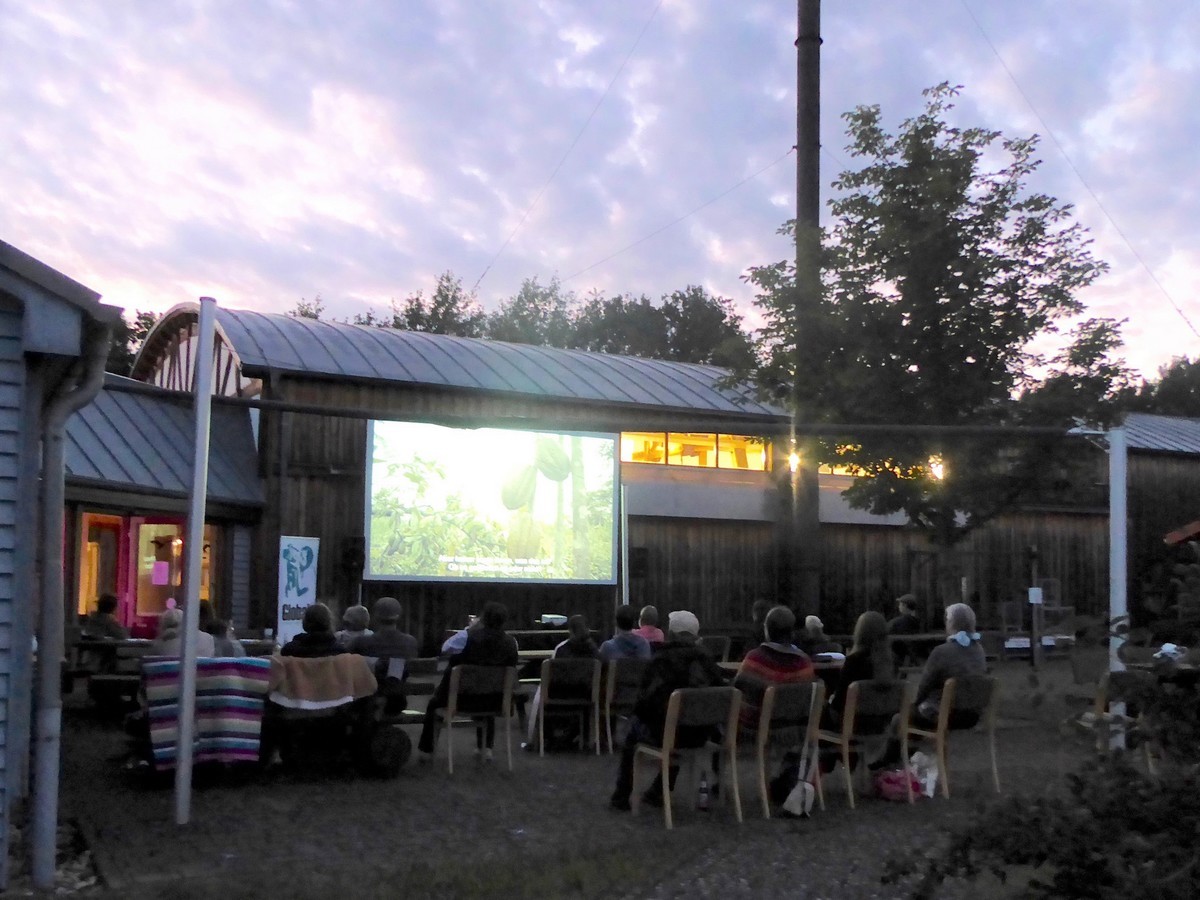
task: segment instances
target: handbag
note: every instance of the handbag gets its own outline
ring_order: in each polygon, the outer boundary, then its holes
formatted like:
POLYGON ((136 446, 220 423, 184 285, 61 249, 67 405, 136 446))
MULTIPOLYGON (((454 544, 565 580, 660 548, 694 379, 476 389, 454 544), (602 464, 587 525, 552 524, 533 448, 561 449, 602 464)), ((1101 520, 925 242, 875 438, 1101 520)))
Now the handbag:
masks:
POLYGON ((906 802, 908 798, 908 786, 911 785, 913 797, 922 796, 922 786, 915 773, 909 767, 904 768, 883 770, 875 773, 873 781, 875 793, 880 798, 885 800, 906 802))

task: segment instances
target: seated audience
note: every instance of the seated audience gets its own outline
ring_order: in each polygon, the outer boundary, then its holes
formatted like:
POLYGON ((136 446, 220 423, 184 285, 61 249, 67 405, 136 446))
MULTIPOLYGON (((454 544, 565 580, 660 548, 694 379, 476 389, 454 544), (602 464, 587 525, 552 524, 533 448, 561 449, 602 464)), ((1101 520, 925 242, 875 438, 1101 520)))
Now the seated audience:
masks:
MULTIPOLYGON (((462 649, 450 657, 449 666, 428 705, 418 747, 420 761, 429 761, 433 752, 437 736, 438 710, 445 708, 449 697, 449 684, 453 668, 462 664, 508 667, 516 667, 519 659, 516 641, 504 631, 508 611, 501 603, 489 602, 484 608, 482 615, 467 631, 466 639, 462 649)), ((494 741, 494 719, 488 719, 486 731, 486 742, 481 730, 477 730, 477 751, 486 760, 490 760, 494 741)), ((497 706, 498 697, 469 698, 459 707, 468 715, 474 706, 481 709, 497 706)))
MULTIPOLYGON (((668 621, 668 639, 651 660, 639 692, 621 757, 616 786, 609 804, 616 810, 629 810, 633 784, 633 762, 638 742, 661 745, 670 695, 677 688, 717 686, 727 683, 728 675, 697 644, 700 626, 697 617, 689 611, 671 612, 668 621)), ((701 747, 712 736, 710 729, 691 729, 681 727, 678 734, 678 746, 685 748, 701 747)), ((661 779, 657 777, 642 799, 650 805, 662 805, 661 779)), ((670 766, 670 784, 673 789, 679 766, 670 766)))
MULTIPOLYGON (((350 646, 351 652, 385 661, 395 659, 411 660, 419 656, 418 642, 413 636, 400 630, 398 624, 401 614, 401 604, 393 597, 381 597, 373 606, 375 631, 365 630, 365 635, 358 637, 350 646)), ((404 683, 407 677, 407 670, 400 679, 387 676, 388 665, 380 664, 376 673, 379 684, 379 692, 386 700, 384 711, 389 714, 402 711, 408 706, 404 683)))
POLYGON ((98 598, 96 612, 89 616, 84 625, 83 630, 86 635, 92 638, 103 639, 124 640, 129 638, 129 631, 117 620, 116 613, 119 603, 118 598, 110 593, 104 593, 98 598))
MULTIPOLYGON (((976 631, 976 618, 973 609, 965 603, 956 603, 947 608, 945 614, 946 642, 936 647, 927 660, 918 686, 913 713, 913 724, 918 728, 933 729, 936 724, 943 685, 949 678, 966 675, 986 674, 987 668, 985 653, 980 642, 980 636, 976 631)), ((978 712, 962 711, 952 715, 951 728, 971 728, 978 722, 978 712)))
POLYGON ((855 626, 852 649, 846 657, 837 686, 830 696, 828 704, 834 723, 839 725, 846 702, 848 689, 853 682, 863 680, 895 680, 895 665, 891 650, 886 621, 880 612, 870 611, 860 615, 855 626))
POLYGON ((439 652, 439 657, 448 658, 456 654, 461 653, 466 644, 469 632, 473 629, 482 627, 482 618, 471 614, 467 627, 455 632, 445 639, 439 652))
POLYGON ((653 646, 663 644, 666 639, 662 631, 658 626, 659 616, 656 607, 647 604, 641 609, 639 620, 639 627, 632 632, 642 637, 653 646))
POLYGON ((601 659, 606 662, 624 658, 649 659, 652 654, 650 645, 646 638, 634 631, 638 624, 637 615, 632 606, 626 604, 617 608, 615 616, 615 631, 612 638, 602 643, 599 651, 601 659))
POLYGON ((368 626, 370 622, 370 613, 363 605, 354 605, 346 609, 342 617, 342 628, 335 633, 335 637, 339 644, 348 650, 352 649, 354 641, 362 637, 370 636, 372 632, 368 626))
POLYGON ((246 651, 242 644, 234 638, 232 628, 229 622, 221 619, 215 619, 210 624, 208 633, 212 635, 214 642, 214 656, 221 657, 245 657, 246 651))
POLYGON ((803 634, 799 635, 796 642, 799 647, 811 657, 821 653, 840 653, 843 649, 841 645, 829 639, 824 630, 824 626, 820 618, 814 615, 810 615, 806 617, 803 634))
POLYGON ((922 630, 921 622, 917 614, 917 604, 915 596, 911 593, 903 595, 896 600, 898 612, 897 616, 888 621, 888 633, 894 635, 901 635, 920 634, 922 630))
POLYGON ((337 642, 332 626, 332 612, 326 604, 318 602, 305 608, 301 622, 303 631, 286 643, 280 651, 281 655, 312 658, 338 655, 347 651, 337 642))
POLYGON ((814 676, 814 669, 808 656, 793 644, 796 617, 787 606, 777 606, 769 611, 765 617, 762 643, 748 652, 742 661, 734 680, 734 685, 743 692, 740 716, 741 727, 751 734, 756 733, 763 695, 770 685, 810 682, 814 676))
POLYGON ((572 615, 568 621, 568 627, 569 637, 554 648, 554 658, 596 658, 598 654, 598 649, 595 641, 591 636, 586 620, 582 615, 572 615))
MULTIPOLYGON (((179 657, 182 653, 182 632, 184 621, 183 610, 177 607, 165 610, 160 616, 156 638, 150 644, 149 655, 179 657)), ((215 655, 214 639, 211 634, 202 631, 197 633, 197 657, 211 657, 215 655)))
POLYGON ((742 651, 744 655, 760 645, 763 640, 765 619, 768 612, 772 608, 768 601, 762 598, 758 598, 753 602, 751 610, 751 624, 742 644, 742 651))

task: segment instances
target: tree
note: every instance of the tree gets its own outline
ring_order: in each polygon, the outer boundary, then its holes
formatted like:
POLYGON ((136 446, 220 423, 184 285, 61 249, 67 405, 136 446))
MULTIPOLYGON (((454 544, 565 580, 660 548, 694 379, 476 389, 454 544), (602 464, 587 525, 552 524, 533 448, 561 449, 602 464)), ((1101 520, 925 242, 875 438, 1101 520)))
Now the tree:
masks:
POLYGON ((636 298, 628 295, 616 295, 607 298, 594 293, 576 312, 572 321, 573 333, 570 346, 577 349, 647 358, 666 358, 667 346, 666 322, 661 308, 644 295, 636 298))
POLYGON ((156 323, 158 317, 154 312, 146 310, 137 310, 131 324, 123 314, 119 324, 114 328, 110 350, 106 366, 106 371, 120 375, 130 375, 138 352, 147 335, 156 323))
POLYGON ((325 308, 319 292, 311 301, 305 298, 301 298, 293 309, 287 312, 288 316, 296 318, 303 318, 315 320, 320 320, 325 308))
POLYGON ((465 337, 483 337, 487 318, 473 294, 468 294, 463 288, 461 280, 449 270, 438 276, 437 284, 431 297, 427 302, 420 291, 410 296, 401 304, 393 303, 393 315, 391 327, 408 330, 465 337))
MULTIPOLYGON (((1083 310, 1077 294, 1107 268, 1092 256, 1087 232, 1072 219, 1071 207, 1026 186, 1038 166, 1036 137, 1010 139, 991 129, 954 127, 945 120, 957 90, 945 84, 925 91, 926 108, 892 135, 883 129, 879 106, 860 107, 846 115, 851 155, 864 163, 834 181, 833 225, 823 238, 823 290, 800 322, 794 313, 795 269, 786 261, 750 271, 766 322, 761 341, 765 362, 756 375, 765 395, 786 399, 795 381, 801 406, 828 422, 880 424, 1072 426, 1078 420, 1103 421, 1128 375, 1123 363, 1110 357, 1119 342, 1119 323, 1097 319, 1080 324, 1061 353, 1049 359, 1036 350, 1083 310)), ((859 476, 846 494, 853 505, 879 513, 903 512, 945 548, 1033 488, 1051 456, 1061 451, 1061 442, 936 441, 927 436, 859 434, 822 445, 824 461, 841 463, 859 476)))
POLYGON ((575 298, 571 292, 564 293, 556 276, 546 285, 541 285, 536 278, 526 279, 515 296, 501 303, 499 310, 487 318, 486 337, 495 340, 560 347, 570 347, 572 328, 571 314, 575 298))
POLYGON ((1129 405, 1133 410, 1171 416, 1200 417, 1200 360, 1194 361, 1186 357, 1175 357, 1170 363, 1159 368, 1157 380, 1151 381, 1143 380, 1136 392, 1131 394, 1129 405))

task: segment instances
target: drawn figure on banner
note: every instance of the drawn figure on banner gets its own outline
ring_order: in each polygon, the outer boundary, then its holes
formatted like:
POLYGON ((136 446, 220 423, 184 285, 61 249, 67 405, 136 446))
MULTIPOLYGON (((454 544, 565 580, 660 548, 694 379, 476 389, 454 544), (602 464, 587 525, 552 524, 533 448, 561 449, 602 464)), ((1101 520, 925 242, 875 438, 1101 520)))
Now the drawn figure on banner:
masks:
POLYGON ((312 548, 308 546, 299 547, 290 543, 281 553, 286 565, 286 576, 285 597, 294 595, 300 597, 308 593, 309 587, 301 583, 303 574, 313 565, 314 555, 312 548))

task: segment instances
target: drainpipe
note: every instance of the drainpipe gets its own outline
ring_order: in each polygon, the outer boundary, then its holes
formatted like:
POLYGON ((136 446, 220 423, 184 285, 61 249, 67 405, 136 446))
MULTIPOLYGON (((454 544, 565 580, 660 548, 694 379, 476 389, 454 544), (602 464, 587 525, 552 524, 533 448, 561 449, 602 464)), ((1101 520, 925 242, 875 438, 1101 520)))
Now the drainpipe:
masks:
POLYGON ((65 424, 73 413, 90 402, 101 391, 111 336, 111 327, 93 323, 88 331, 83 358, 74 363, 66 380, 46 402, 42 427, 42 489, 40 519, 43 556, 42 563, 37 700, 32 837, 32 870, 34 887, 45 891, 54 887, 62 715, 61 663, 64 653, 64 624, 63 530, 65 495, 65 424))

